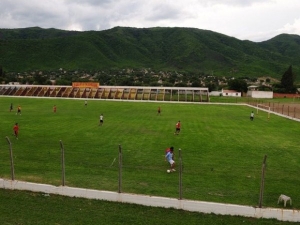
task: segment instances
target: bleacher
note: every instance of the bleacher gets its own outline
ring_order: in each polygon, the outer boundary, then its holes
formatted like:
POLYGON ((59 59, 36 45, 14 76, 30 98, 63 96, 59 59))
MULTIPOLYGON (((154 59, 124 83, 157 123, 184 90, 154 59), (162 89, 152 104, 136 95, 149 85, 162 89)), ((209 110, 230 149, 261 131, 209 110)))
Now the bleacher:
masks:
POLYGON ((146 101, 178 101, 201 102, 209 102, 209 95, 208 88, 201 87, 152 87, 130 86, 99 86, 98 88, 94 87, 81 87, 45 85, 2 85, 0 87, 0 96, 33 97, 45 97, 68 98, 101 99, 112 99, 146 101))

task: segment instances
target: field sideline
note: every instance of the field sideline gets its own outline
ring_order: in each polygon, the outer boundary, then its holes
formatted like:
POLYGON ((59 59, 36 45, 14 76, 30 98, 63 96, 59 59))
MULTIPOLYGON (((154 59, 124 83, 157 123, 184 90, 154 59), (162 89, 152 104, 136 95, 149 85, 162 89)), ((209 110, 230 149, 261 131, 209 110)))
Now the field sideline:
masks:
POLYGON ((183 158, 183 195, 185 199, 191 199, 256 206, 258 204, 261 173, 261 165, 264 155, 268 156, 263 206, 277 207, 278 196, 283 193, 293 198, 293 208, 300 208, 298 189, 300 182, 298 174, 300 167, 300 154, 298 150, 299 143, 297 135, 300 131, 299 123, 273 115, 268 121, 266 112, 260 112, 251 123, 249 116, 252 109, 246 106, 231 106, 217 105, 132 102, 88 101, 88 107, 84 107, 84 100, 21 98, 4 98, 0 97, 0 115, 2 119, 0 123, 0 159, 0 177, 10 178, 10 165, 8 147, 5 137, 9 136, 13 147, 16 179, 56 185, 61 185, 60 145, 59 140, 63 141, 65 149, 66 167, 66 185, 78 187, 117 191, 118 185, 118 162, 112 163, 118 156, 118 145, 122 145, 123 155, 123 192, 172 197, 178 197, 178 173, 166 174, 168 166, 164 160, 164 149, 173 145, 176 151, 181 147, 183 158), (18 141, 11 135, 14 122, 20 123, 20 135, 18 141), (179 119, 182 123, 182 131, 179 136, 174 135, 175 124, 179 119), (15 115, 16 108, 19 103, 22 107, 22 116, 15 115), (100 113, 104 114, 104 126, 98 126, 100 113), (14 111, 10 113, 8 108, 12 100, 14 105, 14 111), (162 116, 157 115, 158 106, 162 107, 162 116), (57 105, 57 112, 53 113, 52 106, 57 105))

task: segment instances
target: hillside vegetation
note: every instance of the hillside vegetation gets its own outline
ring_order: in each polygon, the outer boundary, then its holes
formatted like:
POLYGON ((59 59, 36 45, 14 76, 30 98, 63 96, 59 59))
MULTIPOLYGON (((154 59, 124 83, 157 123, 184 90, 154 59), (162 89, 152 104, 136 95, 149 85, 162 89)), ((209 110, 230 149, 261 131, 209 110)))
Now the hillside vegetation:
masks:
POLYGON ((44 29, 37 27, 20 29, 0 29, 0 66, 6 71, 16 71, 20 72, 34 70, 52 70, 62 68, 71 70, 84 69, 95 69, 99 70, 133 68, 151 68, 157 70, 170 70, 210 74, 218 76, 252 77, 265 76, 280 78, 286 69, 292 64, 295 75, 300 73, 300 36, 296 35, 281 34, 267 41, 257 43, 245 40, 241 40, 211 31, 192 28, 140 28, 118 27, 103 31, 87 31, 83 32, 52 29, 44 29))

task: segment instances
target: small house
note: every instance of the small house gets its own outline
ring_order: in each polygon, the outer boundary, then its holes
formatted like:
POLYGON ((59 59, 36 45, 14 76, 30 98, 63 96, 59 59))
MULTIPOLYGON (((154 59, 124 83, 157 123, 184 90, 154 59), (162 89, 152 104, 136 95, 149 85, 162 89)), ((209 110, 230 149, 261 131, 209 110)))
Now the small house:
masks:
POLYGON ((242 93, 235 90, 226 90, 222 89, 222 96, 228 97, 226 96, 231 97, 241 97, 242 95, 242 93))

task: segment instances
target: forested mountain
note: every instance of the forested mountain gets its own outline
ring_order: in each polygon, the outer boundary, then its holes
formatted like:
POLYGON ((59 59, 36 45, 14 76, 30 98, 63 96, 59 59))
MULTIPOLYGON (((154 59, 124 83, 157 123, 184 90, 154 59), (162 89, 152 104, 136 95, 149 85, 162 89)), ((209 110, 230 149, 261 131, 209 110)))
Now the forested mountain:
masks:
POLYGON ((211 31, 192 28, 165 28, 161 27, 147 28, 116 27, 112 29, 101 31, 87 31, 83 32, 52 29, 44 29, 37 27, 20 29, 0 29, 0 64, 5 72, 19 72, 35 70, 55 70, 62 68, 71 70, 84 69, 107 70, 111 69, 140 68, 151 68, 155 70, 164 70, 181 71, 193 73, 212 74, 216 76, 254 77, 265 76, 280 78, 286 69, 292 64, 295 75, 300 73, 300 36, 296 35, 281 34, 267 41, 261 42, 254 42, 241 40, 211 31))

